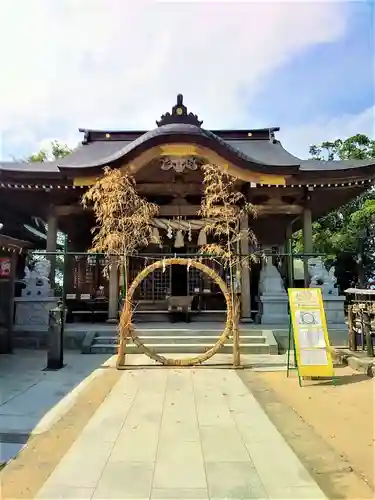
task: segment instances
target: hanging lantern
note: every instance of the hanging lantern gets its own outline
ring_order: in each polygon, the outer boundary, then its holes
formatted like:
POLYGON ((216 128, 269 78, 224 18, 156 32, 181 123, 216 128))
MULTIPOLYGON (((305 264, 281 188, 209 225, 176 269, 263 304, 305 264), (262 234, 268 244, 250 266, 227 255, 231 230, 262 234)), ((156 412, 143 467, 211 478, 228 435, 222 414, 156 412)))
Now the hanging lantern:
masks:
POLYGON ((172 229, 170 225, 168 225, 167 237, 170 239, 172 239, 173 235, 172 229))
POLYGON ((201 229, 201 230, 198 237, 198 243, 197 241, 198 246, 203 246, 207 244, 207 238, 206 233, 204 229, 201 229))
POLYGON ((178 230, 176 234, 175 244, 175 248, 180 248, 184 247, 184 239, 183 234, 181 230, 178 230))

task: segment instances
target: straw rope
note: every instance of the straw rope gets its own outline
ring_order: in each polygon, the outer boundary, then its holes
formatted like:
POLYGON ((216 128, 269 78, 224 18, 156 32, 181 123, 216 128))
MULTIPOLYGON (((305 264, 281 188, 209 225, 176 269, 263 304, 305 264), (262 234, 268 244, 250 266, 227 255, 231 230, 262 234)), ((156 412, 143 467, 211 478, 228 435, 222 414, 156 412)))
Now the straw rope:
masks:
POLYGON ((178 258, 177 257, 157 261, 151 264, 141 271, 136 277, 129 288, 123 310, 121 314, 119 326, 119 333, 120 339, 117 360, 117 367, 125 366, 125 354, 126 344, 129 338, 150 358, 164 365, 185 366, 190 366, 202 363, 216 354, 232 333, 234 317, 233 316, 234 312, 232 306, 231 295, 224 281, 216 271, 199 261, 187 258, 178 258), (172 265, 181 265, 195 268, 201 271, 213 280, 219 287, 224 296, 227 307, 227 312, 226 323, 223 331, 214 345, 205 352, 200 355, 188 358, 179 359, 167 358, 158 354, 153 350, 144 345, 140 338, 136 335, 132 320, 133 312, 132 301, 135 290, 147 276, 157 269, 172 265))

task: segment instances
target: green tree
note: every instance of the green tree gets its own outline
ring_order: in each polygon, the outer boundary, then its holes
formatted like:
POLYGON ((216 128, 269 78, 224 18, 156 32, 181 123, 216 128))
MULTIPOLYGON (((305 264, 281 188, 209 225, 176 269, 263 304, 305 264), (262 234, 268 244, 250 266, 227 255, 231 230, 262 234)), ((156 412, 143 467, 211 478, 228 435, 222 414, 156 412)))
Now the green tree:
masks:
POLYGON ((47 149, 42 149, 38 152, 31 155, 25 160, 28 162, 45 162, 51 159, 56 160, 64 157, 68 155, 73 151, 65 144, 61 143, 55 140, 50 142, 51 148, 52 158, 50 158, 47 149))
MULTIPOLYGON (((338 281, 341 288, 349 286, 352 281, 358 281, 362 287, 369 278, 373 276, 375 269, 374 245, 375 241, 375 192, 372 188, 337 210, 320 219, 313 224, 313 238, 314 252, 326 254, 328 262, 335 264, 338 281)), ((375 141, 361 133, 344 140, 339 139, 332 142, 327 141, 318 146, 314 145, 309 148, 312 158, 320 160, 342 160, 375 158, 375 141)), ((303 251, 302 235, 300 231, 294 235, 294 249, 299 252, 303 251)))

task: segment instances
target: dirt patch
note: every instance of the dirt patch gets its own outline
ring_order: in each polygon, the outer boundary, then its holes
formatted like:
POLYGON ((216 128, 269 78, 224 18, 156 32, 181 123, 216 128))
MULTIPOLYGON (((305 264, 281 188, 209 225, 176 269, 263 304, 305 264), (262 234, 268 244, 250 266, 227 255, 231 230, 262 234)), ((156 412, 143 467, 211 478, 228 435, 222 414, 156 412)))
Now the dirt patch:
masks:
POLYGON ((338 379, 334 387, 330 381, 304 381, 304 388, 299 388, 296 373, 292 372, 290 378, 286 378, 285 372, 254 372, 247 370, 238 374, 251 390, 277 428, 329 498, 354 500, 374 498, 374 396, 375 380, 358 373, 347 367, 339 367, 334 370, 338 379))
POLYGON ((121 376, 121 372, 111 368, 103 367, 104 373, 94 379, 81 393, 76 403, 65 416, 48 431, 30 438, 25 449, 0 472, 0 498, 4 500, 33 499, 53 471, 79 435, 82 430, 109 393, 112 388, 121 376))

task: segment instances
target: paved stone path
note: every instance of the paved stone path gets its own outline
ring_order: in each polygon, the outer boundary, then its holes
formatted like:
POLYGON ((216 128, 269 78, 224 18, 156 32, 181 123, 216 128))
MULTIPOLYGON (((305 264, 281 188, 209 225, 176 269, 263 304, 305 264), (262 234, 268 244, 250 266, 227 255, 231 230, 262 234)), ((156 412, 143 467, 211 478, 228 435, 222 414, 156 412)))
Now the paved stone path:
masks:
POLYGON ((102 499, 209 499, 213 500, 226 499, 246 500, 255 498, 286 499, 326 499, 324 495, 265 414, 234 370, 206 369, 139 369, 124 371, 121 378, 39 492, 36 499, 70 498, 75 500, 102 499))

